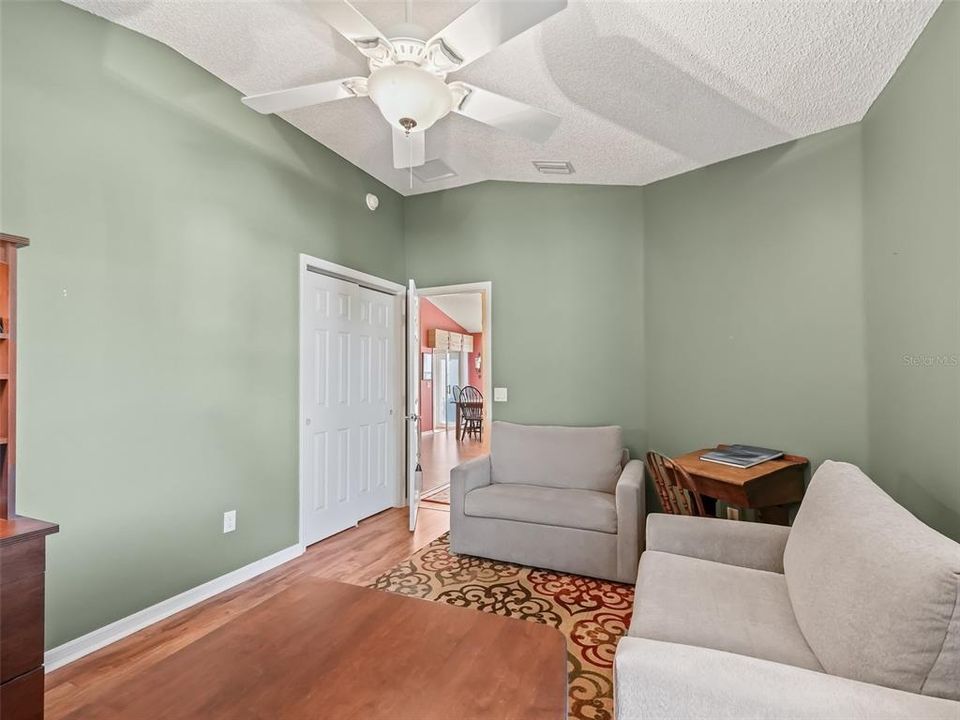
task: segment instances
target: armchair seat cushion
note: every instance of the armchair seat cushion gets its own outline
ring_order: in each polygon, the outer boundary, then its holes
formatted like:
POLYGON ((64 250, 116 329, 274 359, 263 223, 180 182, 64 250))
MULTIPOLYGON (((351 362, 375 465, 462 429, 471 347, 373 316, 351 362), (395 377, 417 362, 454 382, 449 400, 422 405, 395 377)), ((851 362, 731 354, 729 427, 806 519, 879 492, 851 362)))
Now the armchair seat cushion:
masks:
POLYGON ((578 489, 562 489, 523 484, 497 483, 471 490, 464 497, 464 514, 473 517, 490 518, 587 530, 615 534, 617 530, 617 515, 614 495, 610 493, 578 489))
POLYGON ((726 564, 662 552, 647 550, 640 560, 633 619, 628 634, 635 637, 714 649, 822 672, 822 667, 806 642, 795 619, 784 576, 778 573, 726 564))

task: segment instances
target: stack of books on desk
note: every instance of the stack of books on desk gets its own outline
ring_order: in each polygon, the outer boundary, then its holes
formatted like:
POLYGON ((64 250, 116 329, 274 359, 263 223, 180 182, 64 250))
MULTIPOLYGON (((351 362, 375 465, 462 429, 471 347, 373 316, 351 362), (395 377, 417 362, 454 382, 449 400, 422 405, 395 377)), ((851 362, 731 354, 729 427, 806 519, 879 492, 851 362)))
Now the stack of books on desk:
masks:
POLYGON ((764 462, 782 457, 784 452, 767 448, 735 444, 708 452, 700 456, 700 460, 741 468, 749 468, 764 462))

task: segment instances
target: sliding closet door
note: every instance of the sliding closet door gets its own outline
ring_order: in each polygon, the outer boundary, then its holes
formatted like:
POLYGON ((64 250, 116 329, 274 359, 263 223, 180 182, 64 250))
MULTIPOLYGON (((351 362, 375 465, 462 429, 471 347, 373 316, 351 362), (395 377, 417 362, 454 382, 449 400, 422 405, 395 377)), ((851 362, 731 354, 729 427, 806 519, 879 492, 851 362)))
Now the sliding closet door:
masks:
POLYGON ((301 313, 302 430, 301 455, 301 523, 304 543, 312 543, 355 525, 358 521, 392 505, 394 490, 390 479, 395 477, 395 419, 390 410, 394 379, 393 296, 369 290, 349 282, 315 273, 305 274, 301 313))

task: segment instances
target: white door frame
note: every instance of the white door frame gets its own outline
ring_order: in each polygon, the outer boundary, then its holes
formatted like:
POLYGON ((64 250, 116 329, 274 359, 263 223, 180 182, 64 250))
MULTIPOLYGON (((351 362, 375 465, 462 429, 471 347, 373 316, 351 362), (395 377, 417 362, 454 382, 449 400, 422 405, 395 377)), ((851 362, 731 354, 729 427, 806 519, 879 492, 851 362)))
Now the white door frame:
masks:
MULTIPOLYGON (((304 319, 302 312, 306 273, 314 272, 358 284, 363 287, 386 293, 402 299, 406 292, 405 286, 376 276, 305 254, 300 254, 298 260, 298 418, 298 536, 300 545, 305 546, 302 512, 305 488, 302 459, 305 447, 306 437, 302 404, 304 384, 302 357, 303 351, 302 344, 304 319)), ((394 507, 405 506, 405 475, 404 468, 406 435, 405 408, 405 343, 405 303, 394 299, 394 356, 395 372, 393 405, 390 410, 396 436, 394 466, 396 477, 394 488, 394 507)))
POLYGON ((482 371, 484 403, 484 417, 491 423, 493 419, 492 326, 492 282, 486 281, 418 289, 418 294, 421 298, 431 296, 464 293, 480 293, 482 298, 483 367, 482 371))

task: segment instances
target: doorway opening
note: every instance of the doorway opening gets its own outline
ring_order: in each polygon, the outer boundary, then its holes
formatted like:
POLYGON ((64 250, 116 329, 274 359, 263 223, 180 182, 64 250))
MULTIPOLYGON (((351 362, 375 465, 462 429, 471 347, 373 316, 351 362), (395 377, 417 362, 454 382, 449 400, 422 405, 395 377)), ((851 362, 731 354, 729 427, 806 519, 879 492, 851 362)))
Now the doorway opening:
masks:
POLYGON ((491 302, 492 286, 489 282, 421 289, 419 313, 421 341, 420 422, 420 464, 422 471, 420 502, 424 508, 449 511, 449 470, 461 463, 488 452, 492 412, 491 333, 491 302))

